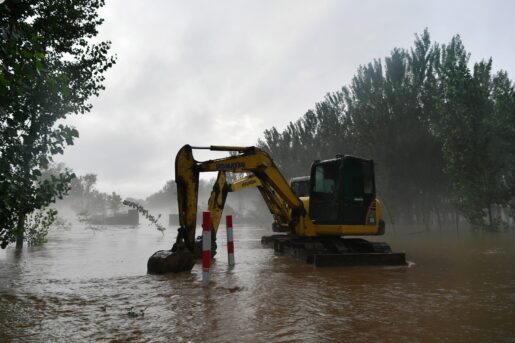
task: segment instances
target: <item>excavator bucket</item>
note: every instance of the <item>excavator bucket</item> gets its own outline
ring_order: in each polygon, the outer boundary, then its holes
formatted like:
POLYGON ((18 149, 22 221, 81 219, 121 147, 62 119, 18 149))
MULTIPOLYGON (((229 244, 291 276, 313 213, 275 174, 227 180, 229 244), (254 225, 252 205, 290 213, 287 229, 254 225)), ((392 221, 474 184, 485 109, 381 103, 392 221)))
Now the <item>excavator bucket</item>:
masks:
POLYGON ((195 263, 195 256, 184 246, 174 251, 168 250, 161 250, 154 253, 149 259, 147 265, 147 269, 148 273, 153 274, 163 274, 171 272, 176 273, 184 271, 191 271, 195 263))

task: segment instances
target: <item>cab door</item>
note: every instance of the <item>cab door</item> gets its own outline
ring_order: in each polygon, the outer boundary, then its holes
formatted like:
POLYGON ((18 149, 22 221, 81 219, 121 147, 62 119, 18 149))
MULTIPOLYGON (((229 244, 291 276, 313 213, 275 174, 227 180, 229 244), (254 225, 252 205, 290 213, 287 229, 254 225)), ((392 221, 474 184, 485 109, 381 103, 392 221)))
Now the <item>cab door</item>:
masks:
POLYGON ((339 177, 340 172, 341 160, 328 160, 330 161, 316 162, 312 165, 311 174, 310 204, 309 212, 312 222, 318 224, 338 224, 339 218, 339 210, 341 202, 338 195, 340 186, 339 177))
POLYGON ((366 160, 346 155, 343 161, 341 178, 342 182, 341 192, 340 213, 341 223, 345 225, 362 225, 366 224, 366 215, 371 203, 375 198, 374 172, 373 167, 373 161, 366 160))

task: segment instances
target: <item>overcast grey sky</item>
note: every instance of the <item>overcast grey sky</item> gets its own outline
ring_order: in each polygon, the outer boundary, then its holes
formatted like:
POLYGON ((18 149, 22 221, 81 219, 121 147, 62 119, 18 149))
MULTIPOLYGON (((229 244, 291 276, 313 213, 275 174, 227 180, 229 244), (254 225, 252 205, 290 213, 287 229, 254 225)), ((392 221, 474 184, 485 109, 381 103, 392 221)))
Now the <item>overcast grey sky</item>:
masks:
POLYGON ((101 12, 106 21, 100 29, 100 38, 112 40, 112 51, 118 55, 118 62, 107 75, 106 89, 99 98, 93 99, 93 112, 68 120, 80 131, 80 138, 59 159, 80 174, 91 172, 99 175, 98 189, 107 192, 115 191, 123 195, 143 198, 162 188, 166 181, 174 178, 173 160, 178 149, 184 144, 205 145, 254 145, 265 129, 275 126, 280 129, 301 116, 328 92, 337 90, 348 83, 359 65, 388 54, 395 47, 410 48, 416 34, 428 27, 433 41, 447 43, 454 34, 460 34, 474 61, 492 56, 495 69, 505 69, 513 79, 515 73, 514 44, 515 22, 512 17, 515 12, 515 1, 335 1, 233 1, 107 0, 101 12))

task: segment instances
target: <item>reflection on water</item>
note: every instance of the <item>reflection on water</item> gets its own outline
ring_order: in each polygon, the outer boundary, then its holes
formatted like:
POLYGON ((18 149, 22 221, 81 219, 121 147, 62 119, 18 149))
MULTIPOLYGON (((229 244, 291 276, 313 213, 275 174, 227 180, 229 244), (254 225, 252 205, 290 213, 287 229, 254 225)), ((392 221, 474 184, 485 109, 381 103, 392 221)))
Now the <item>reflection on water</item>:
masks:
POLYGON ((438 233, 409 235, 398 233, 383 237, 397 251, 406 251, 412 267, 348 267, 318 268, 278 255, 260 246, 259 240, 268 230, 252 227, 239 227, 235 224, 236 267, 229 269, 224 251, 224 234, 219 235, 219 252, 209 289, 201 287, 201 270, 198 264, 190 274, 155 276, 146 274, 146 260, 156 250, 169 248, 176 230, 169 230, 164 235, 150 228, 112 228, 92 231, 77 226, 70 231, 53 232, 46 246, 26 249, 19 253, 12 249, 0 251, 0 341, 60 341, 79 340, 193 342, 208 340, 214 342, 277 342, 292 341, 315 342, 354 341, 510 341, 515 340, 515 238, 513 234, 444 236, 438 233), (128 316, 131 306, 136 313, 144 312, 144 316, 128 316))

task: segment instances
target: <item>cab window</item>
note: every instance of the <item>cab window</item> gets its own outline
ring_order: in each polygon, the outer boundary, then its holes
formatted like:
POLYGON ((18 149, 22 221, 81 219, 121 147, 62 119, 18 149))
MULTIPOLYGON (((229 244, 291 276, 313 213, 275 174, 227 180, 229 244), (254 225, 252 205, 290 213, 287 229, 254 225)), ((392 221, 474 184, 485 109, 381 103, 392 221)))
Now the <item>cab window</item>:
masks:
POLYGON ((307 181, 298 181, 292 182, 292 189, 295 195, 299 197, 304 197, 309 196, 309 180, 307 181))
POLYGON ((317 193, 334 194, 336 191, 338 175, 338 163, 328 163, 326 164, 320 164, 315 167, 315 180, 314 184, 313 191, 317 193))

